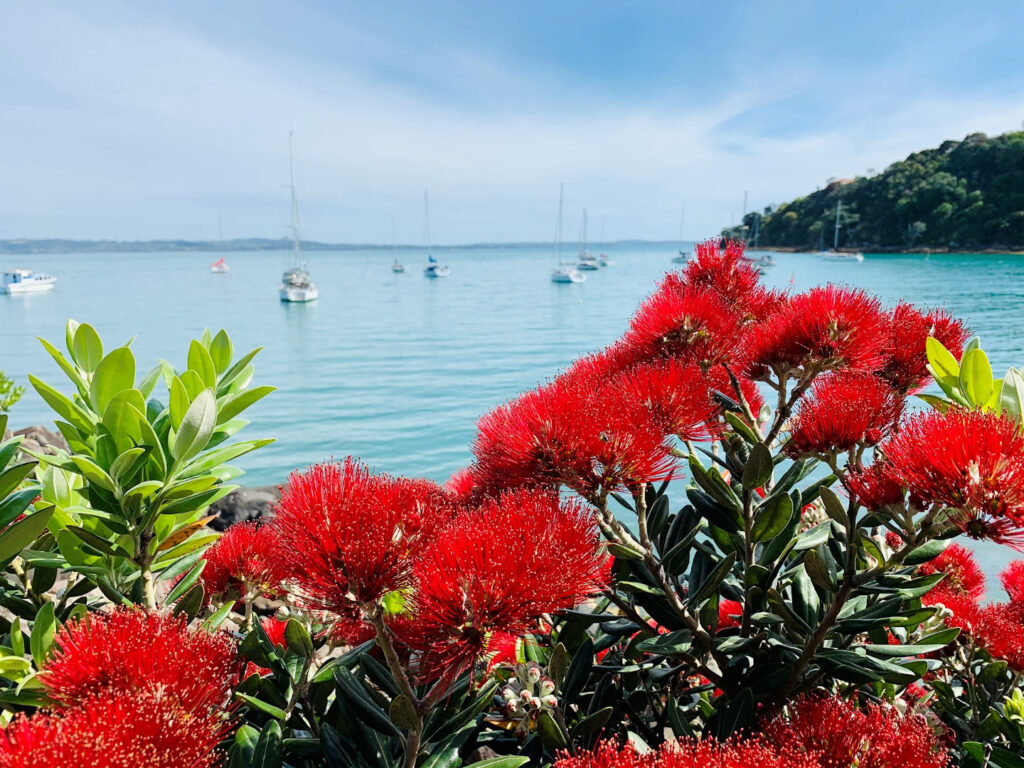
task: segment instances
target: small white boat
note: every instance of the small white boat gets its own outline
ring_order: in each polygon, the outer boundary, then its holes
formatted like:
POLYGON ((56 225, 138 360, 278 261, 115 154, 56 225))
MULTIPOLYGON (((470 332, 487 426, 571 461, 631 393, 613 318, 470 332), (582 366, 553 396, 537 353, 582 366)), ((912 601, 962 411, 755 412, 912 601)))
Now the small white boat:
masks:
POLYGON ((0 284, 0 293, 15 294, 47 291, 53 289, 56 283, 57 278, 43 274, 38 274, 28 269, 20 268, 5 273, 0 284))
POLYGON ((293 243, 292 265, 283 273, 279 291, 280 301, 299 303, 311 302, 318 298, 318 288, 311 278, 306 261, 301 250, 301 241, 299 225, 299 213, 294 181, 294 176, 292 142, 292 135, 290 131, 289 139, 290 181, 291 205, 291 224, 293 243))
POLYGON ((211 272, 216 273, 227 273, 229 270, 229 265, 226 263, 224 258, 222 257, 210 265, 211 272))
POLYGON ((863 262, 864 258, 863 253, 857 252, 821 251, 819 255, 823 261, 838 262, 863 262))
POLYGON ((818 255, 825 261, 836 262, 846 262, 850 263, 859 262, 863 262, 864 258, 862 253, 858 252, 839 252, 838 246, 840 227, 841 199, 837 203, 837 209, 834 230, 834 240, 833 249, 829 251, 820 250, 818 255))
POLYGON ((691 253, 681 250, 680 250, 676 256, 672 257, 672 262, 684 264, 689 262, 691 257, 691 253))
POLYGON ((405 268, 402 264, 395 260, 391 268, 393 273, 399 274, 405 272, 405 268))
POLYGON ((614 261, 605 254, 601 253, 598 258, 601 266, 605 267, 614 265, 614 261))
POLYGON ((449 266, 438 264, 431 255, 429 258, 428 264, 424 269, 424 275, 428 278, 437 278, 448 277, 451 271, 449 266))
POLYGON ((563 265, 552 269, 551 281, 555 283, 580 283, 585 282, 586 276, 574 267, 567 265, 563 265))
POLYGON ((282 301, 299 303, 312 301, 318 298, 318 288, 312 281, 308 272, 302 266, 284 271, 279 289, 279 294, 282 301))
POLYGON ((587 212, 585 208, 583 211, 581 225, 581 245, 578 257, 577 270, 596 271, 601 268, 601 264, 597 256, 587 250, 587 212))
POLYGON ((676 256, 673 256, 671 260, 674 263, 687 264, 691 259, 691 253, 683 249, 683 237, 685 218, 685 203, 681 210, 679 229, 679 247, 676 256))

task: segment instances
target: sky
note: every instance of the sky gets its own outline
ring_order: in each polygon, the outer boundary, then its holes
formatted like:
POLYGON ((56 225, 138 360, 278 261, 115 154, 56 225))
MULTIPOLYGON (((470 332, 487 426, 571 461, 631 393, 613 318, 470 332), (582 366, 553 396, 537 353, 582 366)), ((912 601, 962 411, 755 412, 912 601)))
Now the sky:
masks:
POLYGON ((709 237, 741 216, 745 192, 751 209, 784 202, 838 178, 869 174, 915 151, 977 131, 993 134, 1020 129, 1024 120, 1024 4, 1014 0, 981 3, 859 0, 756 2, 493 0, 282 1, 57 2, 0 0, 0 238, 216 239, 219 218, 224 237, 282 237, 288 222, 288 132, 294 130, 295 172, 305 239, 346 243, 391 242, 420 243, 423 236, 423 191, 430 189, 430 234, 435 243, 546 241, 554 236, 560 182, 565 184, 566 239, 575 239, 583 207, 588 208, 591 239, 675 239, 684 205, 686 239, 709 237))

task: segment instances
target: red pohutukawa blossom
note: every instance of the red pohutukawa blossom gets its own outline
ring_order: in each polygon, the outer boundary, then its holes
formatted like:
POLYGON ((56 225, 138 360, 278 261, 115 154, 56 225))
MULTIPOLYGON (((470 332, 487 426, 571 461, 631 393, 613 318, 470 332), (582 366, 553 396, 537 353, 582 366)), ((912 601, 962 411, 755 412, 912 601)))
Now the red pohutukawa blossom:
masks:
POLYGON ((923 313, 911 305, 901 302, 887 315, 887 326, 881 361, 876 373, 897 390, 904 393, 914 392, 926 386, 931 377, 927 369, 926 342, 927 337, 933 337, 940 341, 959 361, 969 334, 968 329, 959 321, 941 310, 933 310, 923 313))
POLYGON ((950 595, 977 600, 981 599, 985 592, 985 577, 972 552, 960 544, 953 543, 931 561, 919 566, 918 572, 924 575, 942 573, 944 577, 922 600, 927 604, 944 603, 950 595))
POLYGON ((719 413, 719 407, 712 399, 701 368, 693 364, 683 364, 676 361, 644 364, 620 375, 615 381, 616 385, 622 388, 624 398, 636 400, 649 410, 654 420, 665 433, 674 435, 683 440, 702 441, 710 439, 718 434, 715 422, 719 413))
POLYGON ((816 371, 845 366, 857 370, 872 370, 881 362, 884 339, 885 318, 879 301, 860 290, 829 285, 812 289, 787 300, 771 314, 753 335, 748 352, 747 373, 754 378, 766 378, 772 370, 777 374, 801 367, 811 368, 816 371))
POLYGON ((785 449, 790 456, 843 452, 853 448, 874 445, 889 433, 899 419, 903 403, 887 383, 868 373, 844 370, 831 373, 815 380, 808 396, 800 401, 790 429, 790 437, 785 449))
POLYGON ((721 742, 709 738, 700 740, 688 739, 667 743, 657 750, 640 754, 631 744, 621 747, 611 740, 601 742, 593 750, 577 752, 574 756, 562 755, 554 764, 553 768, 753 768, 823 768, 812 756, 799 754, 785 746, 775 746, 758 736, 732 738, 721 742))
POLYGON ((422 675, 430 679, 445 671, 458 672, 486 651, 492 633, 502 632, 517 636, 527 632, 541 615, 572 607, 601 587, 606 558, 592 513, 574 500, 560 501, 556 495, 534 490, 516 490, 484 503, 478 510, 462 512, 425 550, 415 567, 416 587, 412 600, 418 637, 409 639, 424 652, 422 675))
POLYGON ((299 601, 308 608, 328 611, 342 617, 358 618, 360 605, 377 601, 389 592, 409 586, 411 565, 421 541, 424 519, 434 517, 433 504, 443 505, 442 494, 410 486, 409 482, 371 473, 367 468, 350 457, 342 464, 333 463, 317 465, 292 474, 283 492, 273 524, 277 534, 279 559, 299 601))
POLYGON ((745 330, 743 316, 733 307, 727 304, 718 293, 706 288, 687 285, 678 274, 669 274, 661 282, 653 295, 643 302, 632 320, 624 339, 626 346, 631 348, 638 359, 648 360, 662 358, 679 359, 696 363, 706 369, 718 363, 734 361, 741 346, 745 330))
POLYGON ((905 501, 906 492, 902 482, 895 474, 891 466, 885 461, 877 461, 863 469, 855 469, 847 473, 845 480, 847 488, 860 504, 873 511, 881 510, 888 506, 901 504, 905 501))
POLYGON ((944 413, 934 410, 912 416, 881 448, 894 473, 908 490, 912 501, 921 508, 937 503, 950 510, 951 518, 969 537, 990 539, 1017 547, 1024 546, 1024 433, 1015 421, 994 414, 962 409, 952 409, 944 413))
POLYGON ((720 630, 740 626, 743 609, 743 605, 737 601, 723 598, 719 600, 718 613, 718 618, 717 629, 720 630))
POLYGON ((206 564, 200 577, 207 599, 222 600, 234 600, 258 594, 273 595, 279 591, 282 573, 275 555, 276 543, 272 529, 255 521, 232 524, 224 533, 204 554, 206 564))
POLYGON ((241 668, 234 641, 224 633, 213 634, 201 629, 189 630, 184 618, 133 608, 118 608, 108 613, 93 613, 67 624, 56 634, 54 652, 38 676, 53 700, 63 705, 75 706, 86 697, 110 690, 128 695, 157 691, 169 702, 175 702, 187 712, 197 715, 224 707, 228 702, 241 668))
POLYGON ((261 619, 260 623, 262 628, 273 645, 282 649, 287 648, 287 642, 285 638, 285 632, 287 625, 287 621, 278 619, 272 616, 261 619))
POLYGON ((860 768, 945 768, 949 755, 924 717, 910 712, 904 714, 889 706, 874 705, 862 710, 838 697, 808 694, 789 702, 785 711, 766 724, 763 732, 773 744, 784 744, 815 760, 814 764, 829 768, 836 768, 856 765, 860 768))
POLYGON ((477 459, 476 474, 480 484, 492 494, 505 489, 526 486, 556 487, 563 483, 587 498, 622 486, 667 479, 672 476, 675 463, 663 429, 646 406, 628 395, 621 386, 603 380, 596 366, 577 365, 567 374, 492 411, 480 420, 473 450, 477 459))
POLYGON ((231 722, 219 712, 195 713, 180 707, 167 692, 159 690, 139 691, 129 693, 107 690, 75 703, 75 707, 51 713, 38 713, 30 718, 19 716, 0 734, 0 768, 173 768, 210 768, 221 765, 224 756, 215 749, 230 730, 231 722))
POLYGON ((1019 603, 1024 603, 1024 561, 1020 560, 1014 560, 999 575, 1000 581, 1005 590, 1008 594, 1011 601, 1019 603))

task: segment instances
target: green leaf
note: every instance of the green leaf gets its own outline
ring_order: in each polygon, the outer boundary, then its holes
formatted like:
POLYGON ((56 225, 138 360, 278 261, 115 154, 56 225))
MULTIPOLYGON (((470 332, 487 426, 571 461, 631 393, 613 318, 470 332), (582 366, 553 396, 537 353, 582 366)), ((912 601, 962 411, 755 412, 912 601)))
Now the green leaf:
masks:
POLYGON ((177 432, 171 450, 172 457, 179 462, 186 461, 200 452, 208 443, 216 425, 217 409, 216 399, 212 389, 204 389, 194 400, 189 407, 177 432))
POLYGON ((920 565, 930 561, 939 555, 948 546, 949 542, 941 539, 937 539, 927 541, 921 546, 910 552, 903 560, 904 564, 909 565, 920 565))
POLYGON ((249 764, 251 768, 280 768, 283 764, 283 753, 282 734, 280 724, 276 721, 271 721, 263 730, 255 747, 252 759, 249 764))
POLYGON ((217 373, 220 374, 224 373, 230 365, 233 354, 233 345, 227 333, 222 328, 213 339, 209 347, 209 351, 217 373))
POLYGON ((751 540, 756 543, 774 538, 786 528, 793 516, 793 500, 787 495, 783 494, 776 497, 769 505, 760 507, 757 511, 751 531, 751 540))
POLYGON ((536 720, 537 728, 544 746, 549 750, 553 752, 565 749, 568 744, 568 737, 552 716, 547 710, 542 710, 536 720))
POLYGON ((305 658, 310 658, 313 653, 313 646, 312 641, 308 632, 304 625, 295 618, 288 618, 285 630, 285 639, 289 650, 305 658))
POLYGON ((34 621, 30 637, 30 648, 37 667, 41 669, 44 665, 55 638, 58 624, 55 615, 55 602, 47 601, 37 613, 34 621))
POLYGON ((199 613, 203 606, 205 599, 205 590, 202 584, 194 584, 191 588, 186 591, 172 611, 172 615, 176 616, 180 615, 184 615, 187 622, 191 622, 199 613))
POLYGON ((389 716, 396 725, 406 730, 413 730, 419 728, 421 723, 414 703, 406 696, 403 694, 394 698, 391 703, 389 709, 389 716))
POLYGON ((39 493, 39 487, 28 487, 7 496, 0 503, 0 528, 5 527, 13 521, 20 515, 25 512, 39 493))
POLYGON ((74 365, 65 358, 63 354, 52 344, 41 337, 37 337, 44 348, 51 356, 69 379, 73 382, 83 396, 87 394, 87 389, 84 380, 74 365))
POLYGON ((818 494, 822 501, 825 510, 829 517, 835 521, 844 528, 849 528, 850 521, 843 504, 836 493, 829 488, 821 487, 818 494))
POLYGON ((236 692, 235 697, 254 708, 278 720, 283 721, 287 718, 285 711, 281 709, 252 696, 236 692))
POLYGON ((690 631, 684 629, 665 634, 660 634, 637 643, 636 649, 640 652, 670 656, 690 651, 692 635, 690 631))
POLYGON ((961 367, 959 379, 962 391, 974 405, 981 406, 987 403, 992 396, 994 385, 992 369, 985 352, 980 349, 972 349, 964 354, 961 361, 961 367))
POLYGON ((169 388, 169 412, 172 426, 175 430, 179 429, 191 402, 189 395, 182 381, 179 377, 176 376, 171 379, 171 384, 169 388))
POLYGON ((135 358, 129 347, 119 347, 110 352, 100 363, 94 374, 90 388, 90 398, 96 413, 103 414, 114 396, 124 390, 132 389, 134 385, 135 373, 135 358))
MULTIPOLYGON (((467 768, 519 768, 525 765, 529 762, 529 758, 520 756, 508 756, 487 759, 473 763, 467 768)), ((611 713, 611 708, 607 708, 608 715, 611 713)), ((596 717, 600 712, 590 717, 596 717)))
POLYGON ((245 390, 227 400, 221 407, 217 419, 217 425, 223 424, 241 413, 257 401, 276 390, 274 386, 261 386, 245 390))
POLYGON ((1010 368, 1004 377, 999 400, 999 411, 1009 415, 1020 422, 1024 413, 1024 373, 1018 369, 1010 368))
POLYGON ((929 364, 936 378, 948 378, 959 379, 960 371, 960 365, 953 354, 946 349, 935 337, 927 337, 926 342, 926 353, 929 364))
POLYGON ((148 453, 148 448, 144 447, 135 447, 122 452, 111 465, 110 474, 119 483, 122 476, 130 476, 137 467, 141 460, 144 460, 148 453))
POLYGON ((254 358, 262 349, 262 347, 258 347, 247 353, 241 358, 221 377, 218 389, 223 392, 246 369, 254 358))
POLYGON ((113 492, 115 488, 115 483, 108 473, 93 461, 85 456, 77 455, 72 455, 71 460, 80 474, 93 484, 105 490, 113 492))
POLYGON ((188 370, 194 371, 201 379, 205 387, 212 388, 217 385, 217 371, 210 353, 200 341, 193 340, 190 345, 188 356, 188 370))
POLYGON ((729 573, 735 561, 737 556, 735 552, 731 552, 718 563, 705 580, 689 598, 688 602, 692 605, 698 605, 718 591, 718 589, 722 582, 729 573))
POLYGON ((99 335, 90 324, 80 324, 74 332, 72 347, 72 355, 78 366, 88 373, 95 371, 103 359, 103 346, 99 335))
POLYGON ((0 562, 5 562, 17 555, 38 537, 45 529, 56 508, 52 504, 42 506, 33 513, 21 520, 13 523, 0 534, 0 562))
POLYGON ((831 522, 827 521, 817 525, 801 534, 793 548, 796 551, 806 550, 817 546, 827 541, 831 531, 831 522))
POLYGON ((172 603, 180 597, 197 582, 206 564, 205 560, 199 560, 189 571, 175 586, 168 594, 165 599, 165 603, 172 603))
POLYGON ((568 654, 565 645, 560 642, 553 647, 547 663, 547 673, 557 687, 560 686, 565 677, 568 666, 568 654))
POLYGON ((773 458, 770 450, 762 443, 757 443, 751 447, 749 458, 743 468, 742 483, 745 489, 752 490, 763 486, 771 477, 774 466, 773 458))
POLYGON ((93 430, 93 422, 89 415, 81 407, 74 403, 66 396, 30 373, 28 379, 39 395, 63 420, 68 422, 83 433, 91 434, 93 430))

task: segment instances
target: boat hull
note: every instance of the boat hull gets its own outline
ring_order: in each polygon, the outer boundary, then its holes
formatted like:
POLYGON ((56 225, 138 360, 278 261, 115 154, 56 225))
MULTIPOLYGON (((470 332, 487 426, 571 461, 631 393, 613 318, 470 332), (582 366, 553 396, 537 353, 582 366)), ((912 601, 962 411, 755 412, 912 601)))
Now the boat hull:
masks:
POLYGON ((0 286, 0 292, 8 294, 19 294, 45 292, 51 290, 55 287, 55 281, 50 282, 43 282, 19 283, 0 286))
POLYGON ((229 267, 225 265, 226 266, 215 267, 211 267, 211 272, 219 274, 227 273, 229 271, 229 267))
POLYGON ((596 271, 600 269, 600 265, 596 263, 581 262, 575 267, 579 270, 592 271, 596 271))
POLYGON ((299 303, 311 302, 318 298, 318 290, 316 286, 303 287, 287 286, 281 286, 279 289, 280 300, 284 302, 299 303))
POLYGON ((864 262, 864 255, 860 253, 838 254, 830 253, 825 252, 821 257, 823 261, 836 262, 864 262))
POLYGON ((431 279, 446 277, 450 276, 450 268, 446 266, 429 266, 424 269, 424 276, 431 279))
POLYGON ((572 283, 581 283, 586 280, 586 276, 574 269, 557 269, 552 272, 551 280, 555 283, 567 284, 572 283))

